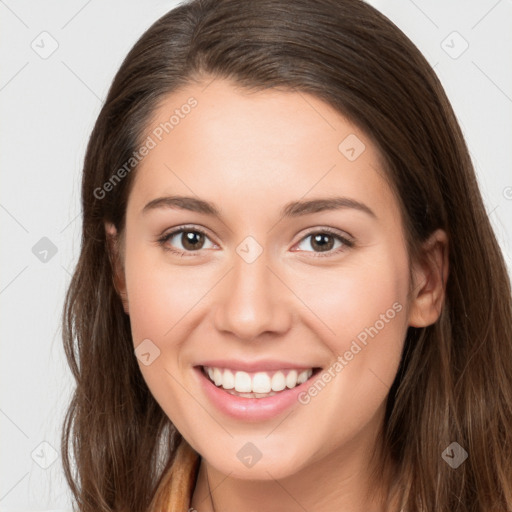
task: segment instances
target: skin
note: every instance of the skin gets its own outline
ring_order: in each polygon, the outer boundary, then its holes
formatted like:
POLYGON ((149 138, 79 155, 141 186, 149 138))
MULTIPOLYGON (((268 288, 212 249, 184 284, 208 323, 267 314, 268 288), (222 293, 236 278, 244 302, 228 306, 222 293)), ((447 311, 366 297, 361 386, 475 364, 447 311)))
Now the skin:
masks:
MULTIPOLYGON (((399 206, 383 175, 380 153, 367 135, 323 101, 309 94, 274 90, 249 93, 224 80, 216 79, 208 85, 195 83, 165 98, 148 128, 148 134, 193 95, 199 103, 140 163, 128 201, 125 230, 117 240, 114 226, 104 225, 112 241, 111 249, 119 258, 115 281, 131 323, 134 347, 149 338, 161 352, 149 366, 138 363, 152 394, 188 442, 203 457, 191 505, 199 512, 212 512, 206 477, 207 470, 216 511, 354 511, 385 510, 380 493, 387 476, 369 481, 369 471, 375 462, 369 454, 378 443, 388 392, 396 374, 408 326, 422 327, 436 322, 441 309, 448 270, 446 233, 438 229, 423 249, 431 260, 413 266, 414 282, 409 281, 409 264, 399 206), (307 405, 298 404, 271 420, 249 422, 232 419, 216 409, 203 393, 192 367, 204 358, 279 359, 325 368, 347 351, 358 334, 374 324, 396 302, 404 307, 307 405), (365 203, 375 214, 375 218, 352 207, 312 213, 295 218, 281 218, 279 211, 289 201, 343 196, 365 203), (184 257, 166 251, 157 239, 184 223, 205 229, 208 236, 184 257), (177 208, 162 208, 140 213, 152 199, 172 194, 197 197, 217 204, 221 218, 177 208), (312 244, 312 235, 329 227, 354 240, 353 248, 331 237, 332 248, 328 254, 312 244), (365 143, 365 149, 355 161, 349 161, 337 147, 351 133, 365 143), (250 265, 235 250, 249 234, 264 250, 250 265), (255 444, 263 456, 251 469, 242 464, 236 454, 247 441, 255 444)), ((183 250, 180 233, 165 244, 183 250)))

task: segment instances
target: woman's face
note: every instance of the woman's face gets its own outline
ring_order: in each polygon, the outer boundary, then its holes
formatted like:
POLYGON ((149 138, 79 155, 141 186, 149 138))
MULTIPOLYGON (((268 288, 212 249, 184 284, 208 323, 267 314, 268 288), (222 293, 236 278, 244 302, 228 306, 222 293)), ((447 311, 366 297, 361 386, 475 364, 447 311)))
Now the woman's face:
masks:
POLYGON ((126 294, 134 344, 142 373, 154 397, 191 446, 220 471, 244 479, 283 478, 332 456, 349 465, 363 460, 375 439, 384 414, 385 400, 398 368, 406 331, 414 312, 409 295, 409 264, 398 204, 384 178, 377 150, 365 134, 321 100, 309 94, 271 90, 250 94, 221 79, 205 85, 191 85, 169 96, 159 108, 146 133, 145 146, 127 206, 122 292, 126 294), (202 369, 209 366, 216 386, 202 369))

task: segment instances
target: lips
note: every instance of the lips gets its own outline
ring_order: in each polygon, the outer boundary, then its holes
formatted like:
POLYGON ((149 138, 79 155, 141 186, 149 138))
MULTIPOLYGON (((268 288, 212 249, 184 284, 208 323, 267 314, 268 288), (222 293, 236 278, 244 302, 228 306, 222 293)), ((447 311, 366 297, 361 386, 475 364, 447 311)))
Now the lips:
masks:
MULTIPOLYGON (((318 367, 279 361, 270 361, 255 363, 224 361, 210 361, 194 367, 199 386, 209 402, 219 411, 227 416, 242 421, 262 421, 270 419, 279 415, 294 405, 304 407, 298 403, 298 395, 309 386, 311 379, 322 369, 318 367), (265 379, 270 379, 271 385, 275 375, 281 373, 286 378, 291 374, 297 383, 291 388, 286 386, 280 391, 272 390, 268 393, 246 392, 237 392, 235 387, 237 371, 250 377, 251 391, 256 378, 256 389, 268 389, 268 383, 265 379), (232 383, 234 388, 226 389, 212 381, 209 375, 209 369, 215 379, 215 369, 222 370, 222 384, 230 387, 232 383), (226 369, 232 374, 235 381, 230 383, 229 373, 225 381, 226 369), (306 380, 302 376, 301 383, 297 382, 300 372, 305 372, 306 380), (265 388, 257 386, 265 384, 265 388)), ((247 379, 242 374, 242 383, 245 378, 245 389, 249 389, 247 379)), ((276 380, 282 378, 278 376, 276 380)))

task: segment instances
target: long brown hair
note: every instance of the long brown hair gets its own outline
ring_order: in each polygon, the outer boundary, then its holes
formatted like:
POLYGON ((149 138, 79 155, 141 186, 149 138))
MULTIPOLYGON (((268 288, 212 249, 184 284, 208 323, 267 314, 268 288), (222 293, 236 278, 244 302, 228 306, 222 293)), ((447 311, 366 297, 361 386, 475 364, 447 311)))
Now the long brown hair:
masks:
POLYGON ((438 321, 427 328, 408 328, 401 364, 389 394, 382 442, 388 457, 397 463, 400 507, 406 512, 504 512, 512 509, 512 307, 510 281, 500 249, 487 216, 464 138, 439 80, 417 48, 390 20, 360 0, 194 0, 179 5, 153 24, 136 43, 117 72, 91 136, 85 157, 82 186, 83 226, 80 257, 67 294, 63 317, 63 345, 77 385, 62 428, 62 455, 66 476, 80 512, 145 511, 173 463, 182 437, 153 398, 141 374, 134 354, 129 319, 116 292, 103 222, 112 221, 120 232, 124 230, 126 205, 136 167, 106 193, 102 187, 127 162, 140 145, 152 115, 164 97, 195 80, 225 78, 242 87, 256 91, 268 88, 307 92, 325 101, 361 128, 373 140, 383 156, 385 174, 400 204, 411 262, 420 257, 420 245, 437 228, 445 229, 449 237, 449 275, 444 306, 438 321), (467 451, 468 457, 456 470, 449 466, 441 454, 454 441, 467 451))

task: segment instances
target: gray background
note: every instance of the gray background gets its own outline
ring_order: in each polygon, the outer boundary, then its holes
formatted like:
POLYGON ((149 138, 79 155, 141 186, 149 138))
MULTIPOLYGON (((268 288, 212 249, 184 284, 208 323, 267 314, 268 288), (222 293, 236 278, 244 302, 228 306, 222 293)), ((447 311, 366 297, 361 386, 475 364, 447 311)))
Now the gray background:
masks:
MULTIPOLYGON (((155 20, 178 3, 174 1, 95 0, 49 1, 0 0, 0 111, 1 119, 0 156, 1 162, 0 215, 1 234, 0 275, 1 354, 0 363, 0 511, 72 510, 59 459, 59 436, 64 412, 73 386, 61 346, 60 318, 64 297, 80 248, 80 174, 86 143, 114 73, 137 38, 155 20)), ((372 4, 394 21, 418 46, 440 77, 460 122, 475 164, 487 209, 511 271, 512 265, 512 161, 512 0, 435 1, 417 0, 372 0, 372 4)))

